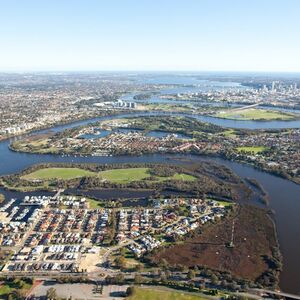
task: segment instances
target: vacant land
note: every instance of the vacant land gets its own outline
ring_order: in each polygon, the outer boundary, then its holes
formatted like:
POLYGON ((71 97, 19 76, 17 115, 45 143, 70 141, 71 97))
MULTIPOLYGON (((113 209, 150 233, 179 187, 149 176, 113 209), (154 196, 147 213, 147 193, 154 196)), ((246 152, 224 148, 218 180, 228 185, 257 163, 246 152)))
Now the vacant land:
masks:
POLYGON ((216 117, 228 119, 239 120, 253 120, 257 121, 262 120, 260 121, 281 120, 286 120, 284 121, 293 120, 297 118, 295 114, 276 111, 266 110, 261 109, 249 108, 250 109, 241 110, 237 110, 225 112, 220 112, 215 115, 216 117))
POLYGON ((61 179, 69 179, 87 176, 94 176, 98 175, 94 172, 92 172, 78 168, 43 168, 45 169, 40 169, 29 174, 24 175, 22 178, 28 180, 35 180, 50 179, 54 178, 61 179))
POLYGON ((268 270, 268 266, 263 257, 272 257, 272 249, 277 246, 273 223, 267 216, 265 211, 258 208, 247 206, 242 206, 237 214, 230 216, 214 224, 204 227, 202 231, 198 230, 192 238, 187 238, 184 243, 163 249, 156 254, 152 258, 154 262, 158 262, 162 259, 166 260, 171 264, 182 264, 192 268, 196 265, 203 266, 222 271, 230 271, 234 276, 255 281, 261 274, 268 270), (231 239, 233 221, 235 221, 234 240, 234 248, 226 247, 231 239))
POLYGON ((238 147, 235 149, 239 152, 253 153, 256 154, 266 151, 269 148, 262 146, 246 146, 244 147, 238 147))
POLYGON ((204 297, 188 294, 188 293, 173 291, 166 291, 154 289, 142 288, 135 288, 135 294, 131 296, 126 298, 126 299, 131 300, 162 300, 160 299, 169 300, 197 300, 206 299, 204 297))
POLYGON ((110 182, 117 183, 127 183, 135 181, 139 181, 147 179, 151 177, 152 181, 176 180, 191 181, 196 179, 195 177, 187 174, 181 174, 177 173, 171 176, 164 177, 156 176, 151 176, 149 168, 133 168, 115 169, 107 170, 99 172, 94 172, 78 168, 44 168, 35 171, 31 173, 25 175, 20 178, 30 180, 42 180, 53 179, 53 178, 65 180, 82 177, 89 176, 97 176, 101 178, 110 182))

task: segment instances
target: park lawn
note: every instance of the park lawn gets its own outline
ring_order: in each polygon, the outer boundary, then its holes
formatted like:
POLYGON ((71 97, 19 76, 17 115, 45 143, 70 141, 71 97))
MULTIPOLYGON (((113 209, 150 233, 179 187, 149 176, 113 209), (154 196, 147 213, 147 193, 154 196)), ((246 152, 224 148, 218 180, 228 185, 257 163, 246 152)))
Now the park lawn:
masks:
POLYGON ((165 177, 168 179, 180 180, 187 181, 192 181, 196 180, 196 177, 195 177, 191 175, 182 173, 183 174, 176 173, 178 174, 175 174, 171 177, 165 177))
POLYGON ((261 146, 246 146, 244 147, 238 147, 235 149, 239 152, 244 151, 242 152, 251 153, 257 154, 262 152, 268 149, 267 147, 261 146))
POLYGON ((87 202, 89 203, 89 207, 90 209, 94 209, 103 208, 104 207, 104 203, 102 201, 98 200, 91 199, 87 199, 87 202))
POLYGON ((157 290, 145 288, 140 288, 136 287, 135 290, 136 290, 135 294, 126 298, 126 299, 131 300, 183 300, 201 300, 206 298, 202 298, 204 297, 188 294, 183 292, 173 291, 169 291, 157 290))
POLYGON ((226 207, 232 207, 230 206, 234 205, 234 203, 226 201, 217 201, 219 205, 226 207))
POLYGON ((235 135, 236 131, 233 129, 229 129, 223 132, 220 133, 223 134, 225 137, 234 138, 236 137, 236 133, 235 135))
MULTIPOLYGON (((136 168, 118 169, 114 169, 102 171, 98 173, 89 171, 83 169, 77 168, 44 168, 25 175, 20 178, 30 180, 40 180, 56 178, 66 180, 74 178, 78 178, 86 176, 98 176, 101 178, 110 182, 119 183, 128 183, 134 181, 138 181, 146 179, 152 176, 151 175, 148 168, 136 168)), ((173 176, 167 177, 155 177, 157 181, 174 180, 178 180, 191 181, 196 179, 195 177, 187 174, 174 174, 173 176)))
POLYGON ((45 169, 40 169, 31 173, 25 175, 20 178, 28 180, 43 179, 50 179, 54 178, 63 179, 69 179, 87 176, 95 176, 98 174, 97 173, 77 168, 43 168, 45 169))
MULTIPOLYGON (((151 175, 149 171, 149 168, 130 168, 126 169, 115 169, 99 172, 99 176, 101 176, 101 178, 105 179, 111 182, 122 183, 127 183, 133 181, 137 181, 149 178, 151 175)), ((175 180, 192 181, 196 179, 195 177, 187 174, 174 174, 173 176, 167 177, 160 177, 156 176, 154 177, 158 180, 156 181, 175 180)))
POLYGON ((114 169, 102 171, 98 173, 100 177, 107 180, 111 182, 122 183, 127 183, 133 181, 137 181, 142 180, 151 176, 149 172, 149 168, 128 168, 126 169, 114 169))
POLYGON ((271 120, 284 120, 286 121, 296 119, 297 116, 295 114, 283 112, 267 110, 251 108, 248 109, 235 111, 224 112, 220 112, 215 115, 216 117, 228 119, 239 120, 264 120, 268 121, 271 120))
POLYGON ((209 200, 215 201, 220 205, 226 207, 230 207, 236 204, 234 202, 219 200, 208 198, 206 198, 207 201, 211 201, 209 200))

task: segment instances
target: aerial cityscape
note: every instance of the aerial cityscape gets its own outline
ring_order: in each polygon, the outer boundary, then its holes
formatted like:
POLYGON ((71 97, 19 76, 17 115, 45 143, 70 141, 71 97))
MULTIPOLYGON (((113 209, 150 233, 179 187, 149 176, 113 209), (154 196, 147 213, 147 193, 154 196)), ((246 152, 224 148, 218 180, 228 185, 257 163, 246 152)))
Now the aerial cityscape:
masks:
POLYGON ((42 4, 35 0, 28 0, 28 6, 22 3, 3 1, 3 10, 0 14, 1 36, 4 41, 0 61, 0 299, 93 299, 161 300, 244 299, 300 299, 300 62, 292 51, 278 43, 276 52, 270 51, 280 38, 300 51, 300 44, 284 32, 296 33, 300 27, 296 12, 300 6, 296 0, 252 1, 245 13, 245 4, 230 0, 225 4, 204 0, 202 4, 190 0, 186 2, 166 0, 162 5, 155 1, 115 0, 110 3, 93 1, 46 1, 42 4), (225 57, 210 49, 214 46, 223 46, 225 57), (279 14, 285 27, 280 29, 277 22, 279 14), (214 22, 206 35, 203 28, 214 22), (219 27, 221 20, 228 22, 223 29, 219 27), (216 5, 224 12, 224 16, 219 15, 216 5), (254 43, 246 50, 244 43, 254 43), (162 46, 158 51, 154 44, 162 46))

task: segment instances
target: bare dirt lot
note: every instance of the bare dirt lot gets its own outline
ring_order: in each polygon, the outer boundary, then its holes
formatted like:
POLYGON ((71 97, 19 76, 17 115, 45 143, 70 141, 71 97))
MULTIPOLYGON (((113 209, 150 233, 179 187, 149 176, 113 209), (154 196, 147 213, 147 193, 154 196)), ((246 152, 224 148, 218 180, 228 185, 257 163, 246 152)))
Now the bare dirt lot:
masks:
POLYGON ((50 281, 46 281, 33 289, 30 294, 32 296, 45 298, 48 289, 53 288, 55 289, 58 296, 68 300, 71 296, 74 299, 90 299, 88 300, 101 299, 109 300, 118 299, 124 299, 123 296, 128 286, 127 285, 117 286, 116 285, 104 286, 102 294, 95 293, 95 284, 84 284, 80 283, 76 284, 58 284, 54 282, 50 281))

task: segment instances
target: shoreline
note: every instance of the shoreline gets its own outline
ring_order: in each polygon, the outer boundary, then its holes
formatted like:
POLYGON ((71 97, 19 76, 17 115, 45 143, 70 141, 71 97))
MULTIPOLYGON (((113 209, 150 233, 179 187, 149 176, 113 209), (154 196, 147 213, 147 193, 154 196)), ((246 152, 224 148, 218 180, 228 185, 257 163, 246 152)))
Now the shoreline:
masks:
MULTIPOLYGON (((206 154, 196 153, 192 151, 190 152, 183 152, 179 153, 169 152, 153 152, 138 154, 136 153, 116 154, 111 154, 104 156, 98 156, 103 157, 109 156, 113 157, 132 156, 138 156, 149 155, 162 154, 168 155, 173 154, 183 155, 188 154, 200 156, 205 156, 215 158, 221 158, 230 161, 253 167, 253 168, 264 172, 271 175, 285 179, 298 185, 300 185, 300 178, 294 180, 288 176, 285 176, 276 172, 275 170, 272 171, 262 168, 259 166, 248 161, 230 158, 222 154, 206 154)), ((43 152, 37 152, 23 151, 13 148, 11 144, 7 147, 12 151, 18 153, 24 153, 42 155, 66 156, 73 156, 74 158, 78 157, 95 157, 91 154, 73 153, 67 153, 61 152, 63 153, 43 152)))
MULTIPOLYGON (((49 129, 50 132, 52 128, 53 128, 64 125, 71 125, 81 121, 88 121, 88 120, 101 117, 121 115, 125 113, 127 114, 134 113, 137 111, 127 110, 123 110, 125 111, 116 111, 116 113, 104 114, 96 114, 93 116, 89 116, 72 119, 64 121, 61 121, 50 125, 41 126, 24 132, 16 133, 18 134, 9 135, 4 137, 0 137, 0 142, 8 140, 25 135, 33 134, 39 131, 45 130, 49 129)), ((107 111, 101 111, 104 112, 109 112, 109 110, 105 110, 107 111)))

